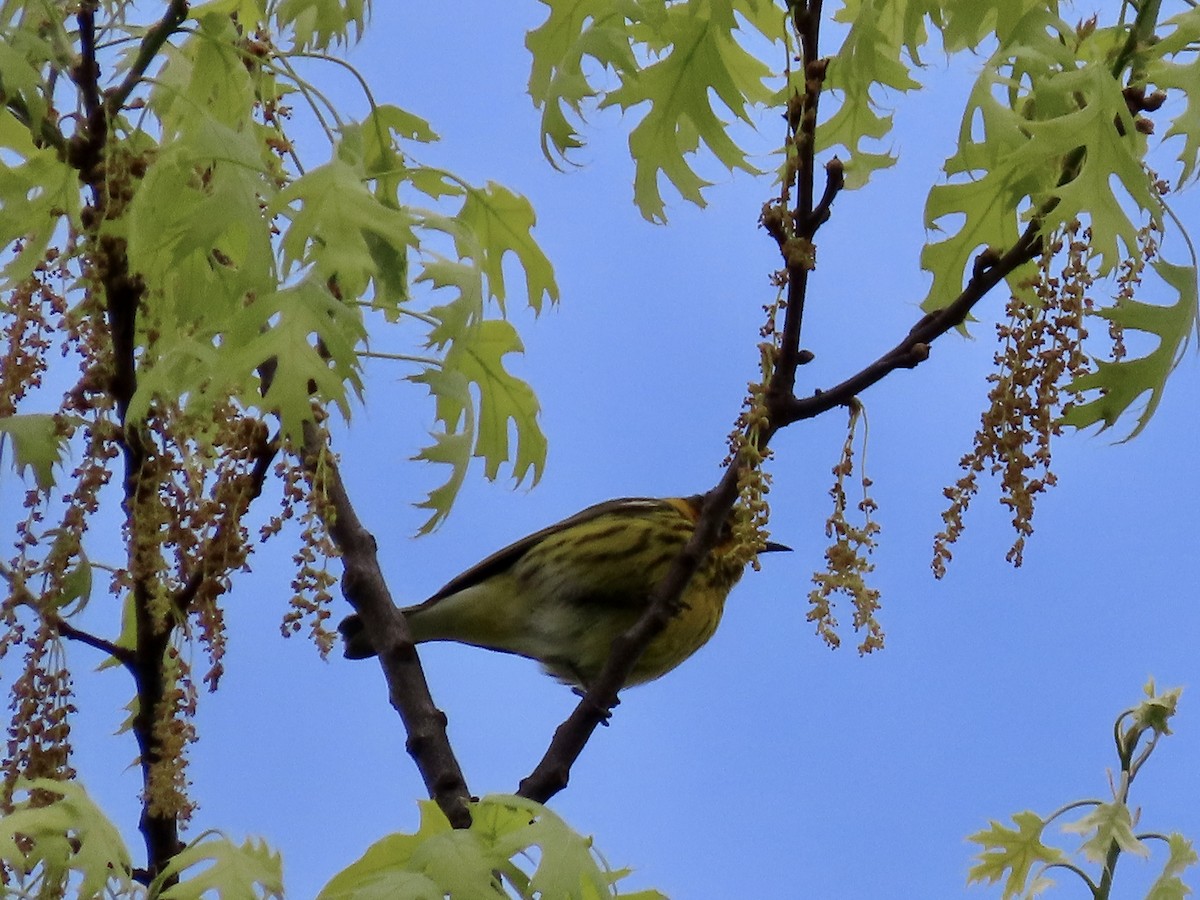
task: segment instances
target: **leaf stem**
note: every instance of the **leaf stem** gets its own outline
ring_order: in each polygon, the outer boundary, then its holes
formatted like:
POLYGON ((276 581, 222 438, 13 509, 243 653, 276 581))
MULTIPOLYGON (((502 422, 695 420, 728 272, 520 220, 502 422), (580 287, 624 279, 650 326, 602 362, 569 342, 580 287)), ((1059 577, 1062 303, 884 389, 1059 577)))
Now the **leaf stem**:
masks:
POLYGON ((412 355, 362 350, 355 352, 359 358, 367 358, 416 363, 417 364, 439 368, 443 365, 443 361, 432 357, 424 357, 412 355))

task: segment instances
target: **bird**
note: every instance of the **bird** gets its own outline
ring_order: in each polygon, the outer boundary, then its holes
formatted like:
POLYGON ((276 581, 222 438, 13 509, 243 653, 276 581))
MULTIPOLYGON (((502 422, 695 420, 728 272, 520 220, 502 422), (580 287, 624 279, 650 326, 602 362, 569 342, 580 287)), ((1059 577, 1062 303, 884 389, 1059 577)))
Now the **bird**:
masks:
MULTIPOLYGON (((422 603, 402 609, 414 642, 452 641, 533 659, 560 681, 586 691, 608 659, 613 640, 630 628, 650 604, 651 594, 695 529, 705 498, 697 495, 683 498, 622 498, 599 503, 508 545, 459 575, 422 603)), ((627 679, 625 687, 653 681, 680 665, 712 637, 719 623, 728 594, 743 573, 746 555, 736 552, 731 523, 726 522, 719 541, 691 579, 681 598, 681 610, 648 645, 627 679)), ((377 653, 361 617, 352 613, 339 624, 346 659, 363 659, 377 653)), ((790 550, 784 545, 768 541, 761 551, 790 550)))

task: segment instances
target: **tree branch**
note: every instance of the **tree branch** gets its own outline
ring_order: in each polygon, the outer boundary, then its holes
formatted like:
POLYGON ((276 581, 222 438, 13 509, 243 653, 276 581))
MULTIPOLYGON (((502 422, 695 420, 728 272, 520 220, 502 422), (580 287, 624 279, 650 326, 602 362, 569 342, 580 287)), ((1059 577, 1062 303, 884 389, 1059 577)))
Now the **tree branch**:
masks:
POLYGON ((378 562, 376 541, 358 518, 336 464, 329 457, 328 446, 314 423, 305 423, 303 465, 315 476, 319 465, 334 515, 326 525, 343 559, 342 593, 367 625, 388 685, 390 702, 400 715, 408 736, 406 748, 416 764, 430 793, 454 827, 468 827, 471 821, 468 805, 471 796, 446 734, 446 716, 434 704, 406 622, 393 601, 378 562))
POLYGON ((97 5, 96 0, 83 0, 76 16, 80 45, 80 61, 70 71, 70 76, 80 92, 87 123, 88 137, 97 149, 104 144, 104 134, 96 139, 96 120, 104 118, 98 82, 100 71, 96 53, 95 34, 95 13, 97 5))
POLYGON ((187 18, 189 7, 187 0, 171 0, 162 18, 148 30, 139 47, 137 55, 121 84, 106 93, 104 104, 108 116, 116 116, 142 79, 164 44, 187 18))
MULTIPOLYGON (((249 489, 244 495, 244 504, 227 517, 234 528, 248 509, 251 503, 261 495, 269 470, 280 449, 280 442, 277 436, 261 443, 254 451, 255 464, 251 471, 249 489)), ((205 581, 214 576, 213 560, 214 546, 220 543, 219 534, 215 534, 198 555, 199 562, 190 576, 174 598, 175 607, 181 615, 186 615, 205 581)))
POLYGON ((113 657, 124 666, 129 667, 133 664, 133 653, 130 649, 119 646, 112 642, 77 628, 60 616, 51 616, 49 620, 57 632, 64 637, 89 646, 113 657))
POLYGON ((822 0, 792 5, 792 24, 800 40, 804 79, 804 89, 798 116, 789 115, 790 140, 797 156, 795 170, 796 204, 781 234, 776 236, 786 266, 788 291, 781 339, 770 390, 790 395, 794 387, 796 370, 807 360, 800 353, 800 340, 809 273, 814 266, 812 240, 820 225, 827 220, 833 197, 841 186, 840 165, 835 180, 828 170, 826 194, 818 214, 814 216, 815 150, 818 108, 828 63, 820 57, 819 48, 822 0))
POLYGON ((1015 245, 999 257, 992 251, 984 251, 977 259, 972 277, 963 291, 952 303, 923 317, 900 343, 866 367, 829 390, 819 391, 807 397, 768 395, 768 413, 771 433, 795 422, 814 417, 832 408, 846 404, 856 395, 897 369, 914 367, 928 358, 930 342, 962 324, 974 306, 1015 269, 1035 258, 1041 249, 1040 221, 1034 220, 1026 229, 1015 245))
POLYGON ((128 424, 127 413, 137 386, 135 345, 137 312, 144 288, 141 279, 129 272, 125 241, 113 235, 98 236, 101 224, 115 212, 103 161, 109 137, 108 114, 99 89, 100 73, 95 41, 95 0, 84 0, 76 16, 79 31, 80 59, 68 72, 79 93, 86 118, 69 142, 68 159, 92 194, 91 205, 84 218, 105 301, 105 312, 112 350, 112 365, 107 387, 115 403, 124 458, 123 506, 130 532, 130 565, 135 622, 135 647, 126 663, 135 683, 137 704, 132 723, 143 781, 142 813, 138 824, 146 844, 148 878, 156 877, 181 847, 177 813, 151 801, 157 767, 175 763, 165 757, 156 726, 163 715, 171 676, 166 669, 166 654, 173 635, 174 622, 155 611, 151 578, 139 562, 139 548, 143 539, 137 513, 141 491, 157 491, 159 484, 142 484, 146 453, 141 427, 128 424))

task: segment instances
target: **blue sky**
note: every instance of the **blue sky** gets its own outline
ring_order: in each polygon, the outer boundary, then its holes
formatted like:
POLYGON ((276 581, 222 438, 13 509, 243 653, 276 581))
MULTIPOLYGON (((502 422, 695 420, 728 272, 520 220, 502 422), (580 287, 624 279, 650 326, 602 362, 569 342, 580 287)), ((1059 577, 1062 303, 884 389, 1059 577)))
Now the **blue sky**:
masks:
MULTIPOLYGON (((1073 799, 1106 796, 1113 718, 1138 699, 1147 677, 1186 689, 1176 728, 1134 786, 1144 828, 1200 836, 1200 706, 1196 706, 1200 497, 1196 408, 1200 369, 1190 350, 1147 431, 1131 443, 1113 443, 1125 432, 1064 436, 1055 450, 1060 484, 1040 501, 1022 569, 1003 562, 1012 535, 992 483, 984 483, 945 581, 930 576, 931 537, 983 407, 999 294, 980 305, 973 340, 944 336, 925 365, 892 376, 863 396, 870 419, 869 470, 883 528, 872 583, 882 591, 887 649, 869 657, 825 648, 805 621, 810 574, 821 565, 829 488, 846 421, 840 410, 780 433, 774 446, 771 534, 796 552, 771 556, 735 590, 715 640, 668 678, 627 692, 609 727, 596 734, 553 807, 595 841, 613 865, 634 867, 629 885, 657 887, 675 898, 877 898, 999 896, 964 884, 973 849, 965 836, 1027 807, 1044 814, 1073 799)), ((577 168, 558 174, 539 156, 536 114, 525 94, 524 30, 541 20, 535 3, 496 9, 474 0, 454 6, 379 5, 366 41, 350 55, 382 100, 428 117, 444 141, 421 156, 476 181, 497 180, 529 196, 539 215, 536 235, 556 265, 563 303, 540 317, 512 309, 528 352, 512 366, 538 390, 551 451, 545 477, 533 491, 471 477, 449 522, 430 538, 411 538, 424 517, 411 507, 441 474, 408 462, 431 426, 429 407, 393 364, 371 362, 366 403, 338 443, 362 520, 375 532, 394 596, 416 603, 470 564, 517 537, 609 496, 694 494, 716 483, 727 434, 755 368, 757 332, 777 251, 755 222, 770 181, 704 170, 716 182, 704 211, 673 201, 667 228, 647 225, 630 203, 632 171, 619 115, 599 116, 577 168)), ((277 636, 289 581, 287 546, 264 547, 231 598, 228 673, 219 694, 203 697, 192 774, 201 809, 193 828, 263 836, 283 852, 290 897, 307 897, 382 834, 415 826, 421 785, 375 665, 318 659, 310 644, 277 636)), ((928 281, 918 268, 924 194, 952 147, 963 96, 979 60, 968 57, 929 67, 930 96, 897 99, 896 166, 859 192, 842 194, 821 237, 803 344, 817 355, 801 372, 800 391, 831 385, 891 347, 917 319, 928 281)), ((465 647, 431 646, 421 656, 474 793, 514 791, 576 699, 527 661, 465 647)), ((137 841, 133 741, 109 736, 119 722, 111 700, 129 690, 117 673, 86 677, 94 651, 72 648, 80 674, 79 768, 87 786, 137 841)), ((1152 869, 1124 859, 1119 896, 1135 896, 1152 869)), ((1195 195, 1176 201, 1183 221, 1200 228, 1195 195)), ((770 114, 758 145, 765 154, 780 136, 770 114)), ((0 501, 10 510, 21 494, 4 489, 0 501)), ((1074 885, 1050 896, 1084 896, 1074 885)))

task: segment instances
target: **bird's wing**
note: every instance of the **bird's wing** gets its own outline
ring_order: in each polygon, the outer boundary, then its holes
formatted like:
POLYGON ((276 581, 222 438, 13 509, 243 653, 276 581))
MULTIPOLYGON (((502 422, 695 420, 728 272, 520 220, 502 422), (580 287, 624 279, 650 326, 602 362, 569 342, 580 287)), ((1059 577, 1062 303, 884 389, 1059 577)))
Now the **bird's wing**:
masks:
POLYGON ((606 501, 589 507, 559 522, 526 536, 489 556, 453 579, 420 605, 412 608, 416 610, 426 607, 450 595, 482 582, 514 565, 531 548, 550 535, 607 514, 616 513, 627 513, 633 515, 662 508, 668 501, 656 498, 623 498, 606 501))

